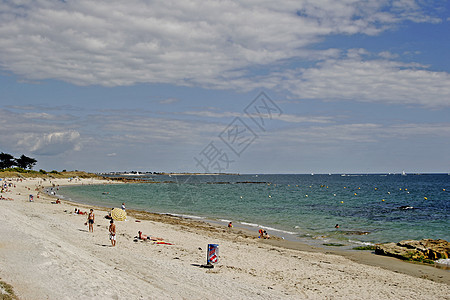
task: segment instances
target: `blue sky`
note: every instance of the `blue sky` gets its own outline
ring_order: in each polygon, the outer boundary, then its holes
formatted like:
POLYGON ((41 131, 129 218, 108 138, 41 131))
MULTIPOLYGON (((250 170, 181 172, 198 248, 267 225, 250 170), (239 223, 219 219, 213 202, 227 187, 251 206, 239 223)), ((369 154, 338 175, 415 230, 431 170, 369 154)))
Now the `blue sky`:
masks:
POLYGON ((0 2, 0 151, 19 156, 23 154, 38 159, 37 170, 132 171, 275 173, 350 173, 407 172, 450 172, 450 5, 448 1, 416 1, 412 0, 370 1, 345 0, 261 1, 45 1, 16 0, 0 2))

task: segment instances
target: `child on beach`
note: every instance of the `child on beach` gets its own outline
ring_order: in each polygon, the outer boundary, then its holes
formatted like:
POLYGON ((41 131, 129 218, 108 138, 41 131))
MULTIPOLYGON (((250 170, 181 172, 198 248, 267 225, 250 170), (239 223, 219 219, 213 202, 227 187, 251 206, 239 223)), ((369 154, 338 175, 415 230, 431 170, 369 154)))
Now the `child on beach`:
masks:
POLYGON ((115 246, 116 244, 116 227, 113 220, 112 221, 111 219, 109 228, 110 238, 112 246, 115 246))
POLYGON ((264 230, 261 227, 258 232, 259 232, 259 238, 264 239, 269 239, 270 237, 268 233, 264 230))

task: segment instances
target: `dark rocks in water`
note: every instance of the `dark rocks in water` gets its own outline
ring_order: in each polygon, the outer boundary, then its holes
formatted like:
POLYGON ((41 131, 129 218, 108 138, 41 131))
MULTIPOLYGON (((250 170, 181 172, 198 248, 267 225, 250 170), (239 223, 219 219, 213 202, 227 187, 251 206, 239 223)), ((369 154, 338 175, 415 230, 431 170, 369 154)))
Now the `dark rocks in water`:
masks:
POLYGON ((267 182, 263 182, 247 181, 240 181, 238 182, 206 182, 206 184, 267 184, 267 182))
POLYGON ((213 183, 220 183, 237 184, 268 184, 268 182, 254 181, 239 181, 235 182, 210 182, 213 183))
POLYGON ((435 239, 423 239, 419 241, 415 240, 407 240, 396 243, 376 244, 375 254, 390 256, 406 260, 410 260, 424 262, 431 262, 440 259, 448 259, 450 252, 450 244, 448 241, 441 239, 433 240, 435 239))
POLYGON ((417 209, 411 206, 399 206, 401 207, 397 207, 397 209, 404 210, 413 209, 417 209))
POLYGON ((353 231, 349 230, 351 231, 342 231, 343 234, 348 235, 366 235, 370 233, 371 232, 363 231, 353 231))
POLYGON ((376 246, 372 245, 369 245, 365 246, 360 246, 352 248, 352 250, 375 250, 376 248, 376 246))
POLYGON ((236 184, 269 184, 268 182, 254 181, 239 181, 241 182, 236 182, 236 184))

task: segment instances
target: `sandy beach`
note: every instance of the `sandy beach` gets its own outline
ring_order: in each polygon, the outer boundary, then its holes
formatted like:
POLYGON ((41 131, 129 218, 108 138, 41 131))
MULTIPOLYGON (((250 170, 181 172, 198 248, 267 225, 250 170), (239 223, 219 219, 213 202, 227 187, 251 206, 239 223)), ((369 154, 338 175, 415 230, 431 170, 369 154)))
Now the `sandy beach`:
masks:
POLYGON ((111 247, 108 231, 109 220, 104 218, 107 213, 106 209, 93 207, 95 215, 94 233, 89 232, 85 223, 88 216, 72 214, 76 207, 89 212, 90 206, 63 201, 59 204, 52 204, 56 199, 41 193, 38 199, 36 187, 41 182, 44 186, 78 184, 111 184, 105 180, 83 179, 74 182, 67 179, 54 179, 51 183, 37 178, 11 182, 16 186, 1 195, 12 200, 0 200, 0 280, 12 285, 19 299, 256 299, 450 299, 450 272, 429 266, 413 264, 394 259, 357 251, 351 252, 327 251, 277 239, 261 240, 254 235, 235 228, 230 230, 206 223, 173 217, 130 211, 127 221, 117 221, 117 247, 111 247), (207 244, 219 244, 219 260, 213 269, 201 268, 206 261, 207 244), (161 237, 167 244, 136 240, 138 230, 155 237, 161 237), (34 194, 34 202, 29 201, 29 194, 34 194))

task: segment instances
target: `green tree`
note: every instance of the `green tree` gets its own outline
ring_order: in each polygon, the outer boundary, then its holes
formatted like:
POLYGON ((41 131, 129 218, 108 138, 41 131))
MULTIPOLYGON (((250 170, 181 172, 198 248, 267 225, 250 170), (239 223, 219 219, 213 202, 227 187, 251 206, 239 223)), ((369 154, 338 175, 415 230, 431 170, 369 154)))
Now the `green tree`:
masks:
POLYGON ((2 152, 0 154, 0 167, 1 169, 10 168, 15 165, 15 160, 13 156, 9 154, 2 152))
POLYGON ((35 158, 28 157, 24 155, 21 155, 21 157, 17 159, 15 159, 15 164, 19 167, 25 169, 32 169, 32 167, 36 164, 37 160, 33 159, 35 158))

